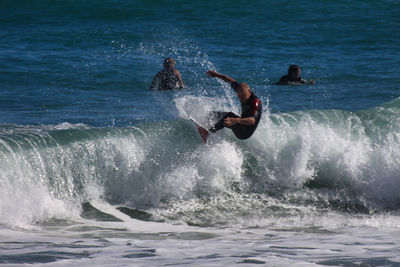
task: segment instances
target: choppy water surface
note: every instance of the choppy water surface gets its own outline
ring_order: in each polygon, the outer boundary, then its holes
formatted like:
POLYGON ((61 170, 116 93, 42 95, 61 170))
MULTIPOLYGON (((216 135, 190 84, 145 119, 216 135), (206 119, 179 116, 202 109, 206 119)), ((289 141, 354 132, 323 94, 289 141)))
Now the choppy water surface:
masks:
POLYGON ((338 1, 331 3, 312 1, 280 1, 252 3, 241 1, 224 1, 216 3, 181 3, 177 1, 104 1, 100 3, 82 0, 69 3, 58 1, 4 1, 0 2, 0 120, 0 266, 19 266, 30 264, 45 266, 156 266, 173 265, 194 266, 249 265, 284 266, 400 266, 398 239, 399 234, 400 168, 399 74, 396 66, 400 58, 398 47, 400 36, 399 4, 395 1, 338 1), (188 113, 202 121, 211 110, 241 111, 236 96, 226 84, 206 77, 205 72, 211 68, 248 84, 264 103, 263 115, 256 133, 246 141, 237 140, 227 128, 211 136, 207 145, 203 145, 195 127, 186 117, 188 113), (151 92, 147 90, 155 73, 162 68, 162 60, 169 56, 174 57, 188 89, 174 92, 151 92), (301 65, 303 78, 316 80, 316 85, 280 86, 274 85, 293 63, 301 65))

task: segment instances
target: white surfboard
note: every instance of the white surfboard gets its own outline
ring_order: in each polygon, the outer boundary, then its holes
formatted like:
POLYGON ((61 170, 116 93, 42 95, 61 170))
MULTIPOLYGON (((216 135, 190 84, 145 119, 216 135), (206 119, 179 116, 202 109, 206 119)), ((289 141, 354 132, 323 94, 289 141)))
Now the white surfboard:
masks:
POLYGON ((199 123, 192 117, 189 115, 187 115, 190 120, 194 123, 196 124, 197 128, 201 138, 202 138, 203 142, 205 143, 207 142, 208 134, 209 136, 209 131, 199 123))

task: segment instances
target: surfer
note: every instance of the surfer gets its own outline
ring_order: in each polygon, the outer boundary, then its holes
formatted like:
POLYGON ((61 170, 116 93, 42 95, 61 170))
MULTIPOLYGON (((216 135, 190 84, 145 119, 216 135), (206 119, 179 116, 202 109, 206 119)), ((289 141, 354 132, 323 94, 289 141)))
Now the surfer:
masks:
MULTIPOLYGON (((261 117, 262 111, 262 102, 250 89, 249 85, 246 83, 239 83, 234 79, 228 76, 209 70, 206 74, 210 77, 214 78, 215 77, 220 79, 230 84, 235 91, 241 103, 242 110, 241 117, 232 112, 212 112, 212 116, 220 118, 218 122, 212 127, 208 131, 213 133, 225 127, 230 128, 238 139, 246 139, 252 136, 257 127, 261 117)), ((209 133, 204 129, 203 133, 199 130, 200 133, 204 139, 203 135, 209 133)))
POLYGON ((308 81, 300 77, 300 67, 297 65, 290 65, 288 69, 288 74, 283 76, 282 76, 277 84, 280 85, 293 85, 304 84, 308 83, 311 84, 315 84, 314 80, 311 79, 308 81))
POLYGON ((154 89, 158 84, 158 90, 163 90, 184 89, 185 87, 180 73, 176 68, 175 70, 175 65, 176 63, 174 59, 170 57, 169 57, 165 59, 163 63, 164 69, 158 72, 155 76, 149 88, 149 90, 154 91, 154 89))

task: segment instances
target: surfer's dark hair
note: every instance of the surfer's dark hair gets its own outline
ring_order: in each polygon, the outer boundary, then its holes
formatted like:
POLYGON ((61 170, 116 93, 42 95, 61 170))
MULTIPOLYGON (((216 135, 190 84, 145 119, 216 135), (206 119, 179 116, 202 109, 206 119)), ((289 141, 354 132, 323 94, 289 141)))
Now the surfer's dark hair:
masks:
POLYGON ((288 74, 292 73, 298 70, 299 69, 301 68, 297 65, 293 64, 291 64, 288 69, 288 74))

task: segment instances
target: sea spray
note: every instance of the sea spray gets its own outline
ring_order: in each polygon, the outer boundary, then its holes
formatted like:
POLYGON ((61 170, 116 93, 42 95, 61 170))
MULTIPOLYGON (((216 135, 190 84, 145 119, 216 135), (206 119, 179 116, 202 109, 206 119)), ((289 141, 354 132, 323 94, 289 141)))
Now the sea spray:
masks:
MULTIPOLYGON (((82 203, 100 199, 114 205, 124 205, 134 208, 153 210, 160 217, 179 218, 180 214, 194 223, 213 222, 204 213, 210 209, 220 213, 218 223, 243 221, 221 211, 235 209, 249 215, 256 221, 258 216, 278 216, 286 212, 292 213, 296 208, 311 205, 310 209, 332 209, 346 212, 369 213, 396 209, 399 201, 399 157, 400 145, 395 114, 385 121, 383 117, 375 117, 375 109, 356 112, 333 110, 316 110, 274 114, 266 110, 257 130, 250 140, 238 141, 228 128, 210 136, 209 144, 203 145, 195 127, 184 115, 181 108, 189 101, 207 103, 207 98, 186 98, 175 102, 182 117, 167 122, 142 124, 135 127, 100 128, 83 125, 33 126, 2 126, 1 131, 1 217, 4 224, 27 224, 52 218, 78 217, 82 203), (193 215, 178 213, 189 203, 195 203, 199 209, 193 215), (257 211, 246 210, 247 205, 266 207, 257 211), (13 205, 18 202, 17 212, 13 213, 13 205)), ((397 106, 396 100, 387 112, 385 105, 380 108, 381 112, 393 113, 397 106)), ((209 104, 204 111, 215 106, 209 104)))
MULTIPOLYGON (((140 164, 143 155, 134 140, 126 140, 129 136, 125 138, 109 137, 109 131, 104 129, 98 131, 84 127, 77 127, 73 125, 69 127, 9 127, 1 136, 0 142, 1 146, 0 177, 1 185, 1 222, 13 225, 15 220, 28 224, 53 218, 61 218, 78 217, 81 203, 104 196, 104 186, 109 183, 113 176, 117 175, 119 169, 123 167, 123 172, 128 174, 138 166, 134 164, 140 164), (127 153, 127 149, 131 149, 132 153, 127 153)), ((118 131, 113 133, 118 135, 118 131)))

